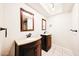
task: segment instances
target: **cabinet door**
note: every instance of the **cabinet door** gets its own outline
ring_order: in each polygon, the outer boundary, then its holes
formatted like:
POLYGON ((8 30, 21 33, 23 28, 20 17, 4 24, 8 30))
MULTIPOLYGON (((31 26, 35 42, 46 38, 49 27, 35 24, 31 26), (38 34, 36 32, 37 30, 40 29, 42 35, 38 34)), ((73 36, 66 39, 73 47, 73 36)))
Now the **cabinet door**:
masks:
POLYGON ((49 50, 51 47, 51 36, 48 36, 47 39, 47 49, 49 50))
POLYGON ((36 46, 29 46, 28 49, 26 45, 25 47, 20 47, 20 51, 18 52, 20 52, 20 56, 35 56, 35 51, 36 47, 35 49, 36 46))
POLYGON ((41 56, 41 45, 37 45, 35 48, 35 56, 41 56))
POLYGON ((34 47, 26 49, 25 48, 24 55, 25 56, 34 56, 35 50, 34 52, 34 47))

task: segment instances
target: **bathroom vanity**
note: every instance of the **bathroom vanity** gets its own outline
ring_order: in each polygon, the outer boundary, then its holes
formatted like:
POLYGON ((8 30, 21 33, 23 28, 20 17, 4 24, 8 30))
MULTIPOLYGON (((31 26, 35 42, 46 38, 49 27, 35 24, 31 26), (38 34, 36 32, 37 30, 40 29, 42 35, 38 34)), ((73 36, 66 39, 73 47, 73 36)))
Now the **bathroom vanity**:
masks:
POLYGON ((22 39, 24 38, 16 40, 15 41, 15 56, 41 56, 41 37, 32 37, 30 38, 26 38, 22 39))
POLYGON ((41 40, 42 45, 41 43, 42 46, 42 49, 47 52, 51 47, 51 35, 49 34, 41 34, 42 37, 41 40))

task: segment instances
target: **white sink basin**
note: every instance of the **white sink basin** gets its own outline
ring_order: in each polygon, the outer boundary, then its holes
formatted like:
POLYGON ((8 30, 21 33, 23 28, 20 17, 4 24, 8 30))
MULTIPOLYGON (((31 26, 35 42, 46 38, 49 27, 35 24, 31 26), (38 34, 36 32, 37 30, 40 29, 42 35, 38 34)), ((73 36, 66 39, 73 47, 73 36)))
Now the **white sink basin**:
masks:
POLYGON ((34 37, 26 38, 21 38, 14 41, 17 43, 17 45, 21 45, 30 43, 40 39, 42 38, 39 36, 38 37, 34 37))

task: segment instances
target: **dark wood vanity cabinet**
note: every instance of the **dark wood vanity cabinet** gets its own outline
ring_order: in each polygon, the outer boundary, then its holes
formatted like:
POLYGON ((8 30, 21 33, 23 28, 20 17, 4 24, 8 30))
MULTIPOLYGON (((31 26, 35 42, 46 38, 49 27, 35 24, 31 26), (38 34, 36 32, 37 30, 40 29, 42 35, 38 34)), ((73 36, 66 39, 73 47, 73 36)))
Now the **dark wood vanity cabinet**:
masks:
POLYGON ((39 40, 26 44, 18 46, 16 42, 15 43, 15 56, 41 56, 41 40, 39 40))
POLYGON ((51 35, 40 35, 42 36, 41 41, 42 45, 41 43, 42 46, 42 49, 47 52, 51 47, 51 35))

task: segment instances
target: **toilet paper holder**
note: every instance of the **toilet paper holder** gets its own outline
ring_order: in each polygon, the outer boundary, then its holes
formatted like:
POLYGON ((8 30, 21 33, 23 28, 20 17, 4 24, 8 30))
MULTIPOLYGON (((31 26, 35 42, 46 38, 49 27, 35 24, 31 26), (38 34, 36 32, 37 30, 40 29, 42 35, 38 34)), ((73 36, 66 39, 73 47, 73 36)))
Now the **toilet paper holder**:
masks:
POLYGON ((77 32, 77 30, 70 29, 70 31, 75 32, 77 32))

